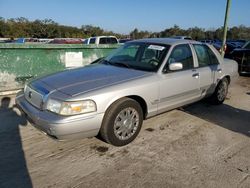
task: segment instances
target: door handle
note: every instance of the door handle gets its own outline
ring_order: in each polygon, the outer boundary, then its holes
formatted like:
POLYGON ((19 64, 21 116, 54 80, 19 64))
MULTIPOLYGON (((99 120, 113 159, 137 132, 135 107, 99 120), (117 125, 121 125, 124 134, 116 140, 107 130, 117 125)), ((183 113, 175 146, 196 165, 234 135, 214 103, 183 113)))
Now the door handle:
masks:
POLYGON ((200 74, 198 73, 194 73, 192 76, 192 77, 197 78, 199 78, 200 74))
POLYGON ((222 69, 220 68, 221 69, 217 69, 217 72, 222 73, 222 69))

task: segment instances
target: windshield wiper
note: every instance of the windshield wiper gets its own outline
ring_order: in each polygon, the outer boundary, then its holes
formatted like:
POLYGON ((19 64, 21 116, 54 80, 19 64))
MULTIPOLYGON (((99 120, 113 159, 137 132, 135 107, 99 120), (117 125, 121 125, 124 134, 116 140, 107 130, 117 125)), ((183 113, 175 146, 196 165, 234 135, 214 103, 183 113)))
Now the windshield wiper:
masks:
POLYGON ((107 65, 119 66, 120 67, 132 68, 130 65, 122 62, 113 62, 112 60, 112 62, 105 59, 100 62, 107 65))
POLYGON ((128 64, 121 62, 111 62, 110 61, 111 65, 122 67, 130 68, 132 67, 128 64))

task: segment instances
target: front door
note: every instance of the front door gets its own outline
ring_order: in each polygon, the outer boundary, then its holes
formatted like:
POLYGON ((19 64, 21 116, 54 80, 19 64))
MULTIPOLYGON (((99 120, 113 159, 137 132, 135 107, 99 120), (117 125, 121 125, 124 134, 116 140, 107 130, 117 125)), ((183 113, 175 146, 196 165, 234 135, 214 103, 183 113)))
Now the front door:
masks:
POLYGON ((162 76, 160 83, 158 106, 158 113, 160 113, 189 103, 195 101, 200 98, 199 79, 199 74, 194 68, 194 62, 192 52, 188 44, 182 44, 174 47, 168 59, 164 69, 164 73, 160 76, 162 76), (175 62, 182 63, 184 69, 176 71, 172 71, 168 70, 169 64, 170 64, 175 62))

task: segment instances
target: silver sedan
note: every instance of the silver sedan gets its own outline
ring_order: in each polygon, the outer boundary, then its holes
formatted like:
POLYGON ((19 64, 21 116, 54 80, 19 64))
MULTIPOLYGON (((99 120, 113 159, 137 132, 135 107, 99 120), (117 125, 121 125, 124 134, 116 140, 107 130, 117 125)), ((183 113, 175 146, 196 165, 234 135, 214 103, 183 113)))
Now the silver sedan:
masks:
POLYGON ((237 64, 231 60, 222 59, 216 50, 211 46, 193 41, 173 39, 147 39, 132 41, 127 43, 116 50, 107 57, 87 66, 78 69, 68 70, 50 75, 34 80, 26 85, 23 92, 19 93, 16 98, 16 103, 25 114, 29 121, 36 127, 47 135, 60 140, 65 140, 79 138, 91 137, 99 135, 107 142, 116 146, 122 146, 127 144, 134 140, 139 133, 143 120, 169 110, 200 100, 205 97, 209 97, 211 102, 215 104, 221 104, 225 99, 228 90, 228 86, 231 81, 237 74, 237 64))

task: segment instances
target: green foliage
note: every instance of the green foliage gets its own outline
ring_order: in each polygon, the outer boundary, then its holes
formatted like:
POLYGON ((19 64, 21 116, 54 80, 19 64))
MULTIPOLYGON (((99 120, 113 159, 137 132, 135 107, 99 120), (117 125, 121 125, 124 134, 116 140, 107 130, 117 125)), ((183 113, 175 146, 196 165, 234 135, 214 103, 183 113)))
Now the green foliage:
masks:
MULTIPOLYGON (((130 37, 133 39, 143 38, 154 37, 158 38, 161 37, 182 36, 189 36, 196 40, 209 39, 222 39, 223 35, 223 27, 216 29, 212 29, 206 30, 202 28, 197 27, 189 28, 185 30, 176 25, 173 26, 173 27, 165 29, 164 31, 158 32, 154 32, 154 33, 146 31, 139 31, 138 29, 134 29, 130 34, 130 37)), ((238 27, 233 27, 228 30, 228 39, 242 39, 249 40, 250 38, 250 27, 246 27, 246 26, 241 25, 238 27)))
POLYGON ((130 34, 130 38, 135 39, 147 38, 151 37, 151 33, 147 31, 138 31, 138 30, 136 27, 130 34))
POLYGON ((52 20, 51 19, 47 19, 41 20, 38 19, 34 21, 30 21, 25 18, 22 17, 13 19, 13 18, 5 20, 4 18, 0 17, 0 37, 11 38, 17 38, 21 37, 30 38, 85 38, 93 36, 104 35, 110 35, 121 36, 118 34, 114 33, 110 31, 105 31, 99 27, 97 27, 89 25, 85 25, 80 28, 68 26, 60 25, 52 20))
MULTIPOLYGON (((11 38, 17 38, 21 37, 32 38, 87 38, 92 36, 109 35, 113 35, 119 38, 127 38, 128 36, 120 34, 115 33, 111 31, 106 31, 99 27, 90 25, 83 25, 79 28, 75 27, 60 25, 52 20, 49 19, 30 21, 24 17, 7 19, 0 17, 0 37, 11 38)), ((174 27, 168 28, 160 32, 139 31, 136 27, 129 35, 130 38, 135 39, 154 37, 168 37, 182 35, 189 36, 196 40, 207 39, 222 39, 223 33, 223 27, 216 29, 210 29, 206 30, 202 28, 196 27, 186 29, 182 29, 177 25, 172 26, 174 27)), ((239 25, 241 26, 229 28, 228 33, 228 39, 243 39, 250 40, 250 28, 243 25, 239 25)))

